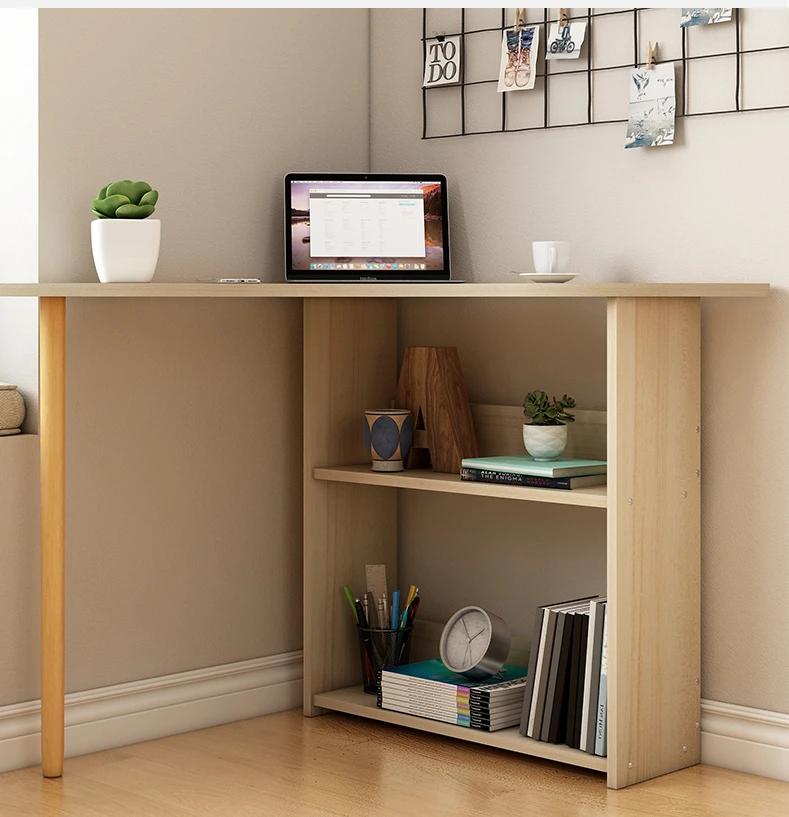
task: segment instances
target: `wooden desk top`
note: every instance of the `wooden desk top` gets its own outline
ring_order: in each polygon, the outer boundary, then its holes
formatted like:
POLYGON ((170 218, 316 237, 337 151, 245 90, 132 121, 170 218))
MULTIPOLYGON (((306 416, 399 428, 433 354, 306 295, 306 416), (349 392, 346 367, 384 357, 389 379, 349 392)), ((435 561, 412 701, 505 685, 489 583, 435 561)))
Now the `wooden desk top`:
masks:
POLYGON ((248 298, 319 298, 324 297, 347 298, 359 297, 368 298, 528 298, 691 297, 764 297, 769 294, 770 284, 763 283, 596 283, 538 284, 525 283, 411 284, 369 283, 323 284, 274 283, 252 284, 180 283, 111 284, 91 283, 14 283, 0 284, 0 297, 141 297, 190 298, 199 297, 248 298))

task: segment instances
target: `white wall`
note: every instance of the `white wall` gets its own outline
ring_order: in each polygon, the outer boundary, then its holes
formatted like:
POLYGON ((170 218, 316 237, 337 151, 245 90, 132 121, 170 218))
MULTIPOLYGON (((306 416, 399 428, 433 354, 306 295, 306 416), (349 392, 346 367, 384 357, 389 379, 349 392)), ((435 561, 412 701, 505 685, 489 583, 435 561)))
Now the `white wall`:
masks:
MULTIPOLYGON (((572 266, 588 281, 770 281, 775 288, 769 300, 705 302, 703 330, 703 520, 702 539, 703 697, 771 710, 789 711, 789 597, 786 592, 789 478, 782 463, 789 436, 780 408, 789 401, 789 305, 785 242, 789 195, 789 168, 782 151, 789 129, 789 110, 681 120, 675 147, 624 151, 624 124, 421 141, 421 9, 372 10, 371 158, 373 171, 441 171, 450 177, 454 272, 458 277, 480 282, 513 280, 509 270, 531 270, 531 241, 564 237, 572 242, 572 266)), ((566 594, 561 588, 564 575, 571 595, 584 583, 587 560, 578 558, 577 548, 600 549, 599 531, 579 526, 579 542, 568 550, 552 549, 542 514, 507 518, 499 536, 498 506, 478 504, 482 517, 470 527, 469 513, 447 501, 441 508, 410 496, 403 499, 403 566, 405 580, 435 585, 423 601, 426 618, 441 616, 471 600, 465 580, 447 583, 447 563, 460 552, 465 572, 478 576, 478 596, 506 612, 518 633, 528 635, 534 605, 566 594), (427 541, 443 561, 429 561, 423 546, 427 541), (441 525, 428 515, 441 513, 441 525)), ((400 315, 404 342, 457 344, 473 401, 517 403, 535 386, 574 394, 585 409, 605 407, 604 318, 598 306, 577 305, 574 312, 550 312, 547 304, 488 305, 479 319, 460 301, 437 312, 415 304, 400 315)), ((789 102, 786 51, 777 56, 747 58, 743 65, 744 96, 750 105, 770 94, 789 102)), ((743 44, 748 47, 789 40, 789 12, 743 10, 743 44)), ((667 57, 678 43, 677 10, 650 11, 643 19, 641 39, 661 39, 667 57)), ((691 76, 691 92, 713 91, 730 78, 731 64, 719 62, 719 75, 691 76)), ((437 34, 458 25, 457 10, 433 11, 437 34)), ((498 25, 498 10, 469 10, 469 25, 498 25)), ((595 36, 595 54, 618 47, 615 34, 600 27, 595 36)), ((625 109, 627 75, 622 86, 597 101, 625 109)), ((586 580, 596 591, 600 576, 594 572, 586 580)), ((711 37, 732 36, 722 25, 711 37)))
MULTIPOLYGON (((0 109, 2 113, 0 132, 0 174, 3 180, 3 194, 0 198, 0 282, 37 282, 38 275, 38 11, 34 9, 0 9, 0 109)), ((0 381, 16 383, 26 401, 27 413, 24 430, 33 433, 37 428, 37 305, 35 299, 0 299, 0 381)))

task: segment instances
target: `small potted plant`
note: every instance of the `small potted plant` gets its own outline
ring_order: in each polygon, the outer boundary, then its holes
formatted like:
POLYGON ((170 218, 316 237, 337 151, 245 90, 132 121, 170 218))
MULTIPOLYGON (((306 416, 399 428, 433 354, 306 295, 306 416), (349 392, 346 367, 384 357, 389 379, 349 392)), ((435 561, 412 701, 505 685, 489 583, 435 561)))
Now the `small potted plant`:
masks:
POLYGON ((92 203, 93 213, 97 217, 91 224, 92 251, 99 279, 102 283, 125 282, 148 282, 152 280, 157 265, 160 243, 161 221, 147 218, 153 214, 158 198, 158 192, 145 182, 136 182, 125 180, 112 183, 102 188, 92 203))
POLYGON ((566 394, 559 399, 551 398, 543 391, 535 391, 527 394, 523 404, 524 414, 530 422, 524 424, 523 429, 524 444, 528 453, 538 461, 548 461, 558 459, 564 451, 567 441, 567 424, 575 421, 575 417, 566 410, 576 406, 575 400, 566 394))

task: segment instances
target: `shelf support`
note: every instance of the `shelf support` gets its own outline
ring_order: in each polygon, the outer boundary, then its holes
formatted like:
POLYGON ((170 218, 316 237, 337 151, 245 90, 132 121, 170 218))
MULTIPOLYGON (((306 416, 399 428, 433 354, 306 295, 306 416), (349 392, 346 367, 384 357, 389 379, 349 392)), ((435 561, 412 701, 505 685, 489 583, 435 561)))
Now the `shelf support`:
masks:
POLYGON ((65 615, 65 371, 66 299, 62 297, 41 297, 39 301, 39 358, 40 432, 41 609, 41 747, 43 776, 49 778, 62 776, 64 759, 65 615))
POLYGON ((313 703, 314 694, 361 682, 362 675, 358 639, 348 605, 340 589, 346 583, 359 593, 366 587, 365 563, 386 563, 389 582, 395 587, 397 563, 397 492, 383 487, 323 482, 313 479, 314 468, 370 461, 363 440, 363 414, 366 409, 388 408, 397 384, 397 299, 376 298, 305 298, 303 319, 304 345, 304 714, 311 716, 325 712, 313 703))
POLYGON ((700 300, 695 298, 612 298, 608 300, 608 622, 608 786, 617 789, 698 763, 700 755, 700 464, 700 300))

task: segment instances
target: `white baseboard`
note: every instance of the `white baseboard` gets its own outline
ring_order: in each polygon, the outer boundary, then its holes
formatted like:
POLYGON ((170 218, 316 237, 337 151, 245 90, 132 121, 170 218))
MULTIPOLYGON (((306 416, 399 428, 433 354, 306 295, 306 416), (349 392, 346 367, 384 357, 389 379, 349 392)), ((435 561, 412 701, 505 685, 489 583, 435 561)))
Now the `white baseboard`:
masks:
POLYGON ((701 726, 701 759, 702 763, 789 782, 789 715, 703 699, 701 726))
MULTIPOLYGON (((65 748, 66 758, 294 708, 302 705, 303 653, 297 651, 252 660, 149 679, 66 695, 65 708, 65 748)), ((40 701, 0 707, 0 772, 40 764, 40 701)))
MULTIPOLYGON (((302 702, 303 654, 299 651, 66 695, 65 715, 65 746, 67 758, 299 707, 302 702)), ((706 764, 777 779, 789 782, 789 715, 707 700, 702 700, 701 761, 706 764)), ((0 772, 40 764, 40 701, 0 707, 0 772)), ((438 631, 437 625, 421 634, 430 642, 438 631)))

